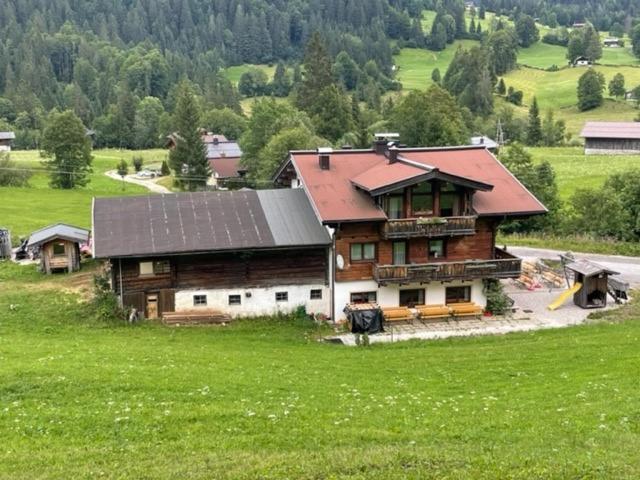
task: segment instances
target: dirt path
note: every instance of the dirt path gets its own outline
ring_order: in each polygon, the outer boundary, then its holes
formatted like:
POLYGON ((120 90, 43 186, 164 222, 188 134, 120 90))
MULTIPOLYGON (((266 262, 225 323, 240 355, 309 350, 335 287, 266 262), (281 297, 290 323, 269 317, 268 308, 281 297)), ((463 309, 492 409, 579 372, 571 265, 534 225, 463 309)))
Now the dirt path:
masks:
MULTIPOLYGON (((125 182, 142 186, 155 193, 173 193, 172 191, 163 186, 156 183, 157 179, 148 179, 146 180, 137 178, 133 175, 128 175, 123 178, 125 182)), ((118 175, 116 171, 106 171, 105 175, 117 181, 122 181, 122 177, 118 175)))

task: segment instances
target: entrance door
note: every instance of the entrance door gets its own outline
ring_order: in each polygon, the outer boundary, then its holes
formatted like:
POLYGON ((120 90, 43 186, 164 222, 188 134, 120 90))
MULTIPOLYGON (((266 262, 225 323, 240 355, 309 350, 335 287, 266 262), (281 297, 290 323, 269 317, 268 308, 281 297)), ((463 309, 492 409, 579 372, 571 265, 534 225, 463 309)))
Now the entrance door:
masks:
POLYGON ((146 309, 147 313, 146 317, 149 319, 158 319, 158 294, 147 294, 146 299, 146 309))

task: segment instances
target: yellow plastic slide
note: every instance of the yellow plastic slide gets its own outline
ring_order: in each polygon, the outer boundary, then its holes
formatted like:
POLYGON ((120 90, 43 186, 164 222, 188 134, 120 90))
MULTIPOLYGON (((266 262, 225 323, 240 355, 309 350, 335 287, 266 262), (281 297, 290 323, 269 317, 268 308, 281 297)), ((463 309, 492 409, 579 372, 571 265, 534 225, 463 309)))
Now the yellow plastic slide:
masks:
POLYGON ((548 309, 554 311, 562 305, 567 301, 569 297, 578 292, 582 287, 581 283, 577 282, 570 288, 561 294, 555 301, 548 305, 548 309))

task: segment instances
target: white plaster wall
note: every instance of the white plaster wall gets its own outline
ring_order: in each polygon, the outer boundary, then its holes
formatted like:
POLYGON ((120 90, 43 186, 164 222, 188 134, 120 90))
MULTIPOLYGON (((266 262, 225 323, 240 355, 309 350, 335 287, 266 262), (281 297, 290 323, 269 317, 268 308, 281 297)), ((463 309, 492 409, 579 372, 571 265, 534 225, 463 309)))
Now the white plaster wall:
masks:
POLYGON ((447 283, 433 282, 426 284, 410 284, 400 287, 396 285, 391 285, 379 287, 375 281, 336 282, 335 287, 336 315, 336 321, 345 320, 345 316, 343 310, 350 301, 350 294, 357 292, 377 291, 377 303, 382 307, 390 307, 399 306, 399 291, 405 289, 416 289, 421 288, 425 289, 425 304, 445 304, 445 288, 452 286, 471 286, 471 301, 481 306, 486 306, 486 297, 483 291, 483 285, 482 280, 474 280, 472 281, 456 281, 447 283))
POLYGON ((259 316, 275 314, 279 312, 287 313, 293 312, 298 306, 305 306, 308 313, 320 313, 328 316, 330 312, 330 290, 323 284, 316 285, 281 285, 276 287, 264 288, 206 289, 194 289, 177 291, 175 295, 175 311, 217 310, 235 317, 242 316, 259 316), (193 295, 207 295, 207 306, 193 306, 193 295), (228 295, 241 295, 241 305, 228 305, 228 295), (276 302, 275 297, 276 292, 288 292, 288 302, 276 302), (322 289, 322 299, 316 300, 310 300, 310 290, 322 289), (245 296, 247 292, 251 293, 250 297, 245 296))

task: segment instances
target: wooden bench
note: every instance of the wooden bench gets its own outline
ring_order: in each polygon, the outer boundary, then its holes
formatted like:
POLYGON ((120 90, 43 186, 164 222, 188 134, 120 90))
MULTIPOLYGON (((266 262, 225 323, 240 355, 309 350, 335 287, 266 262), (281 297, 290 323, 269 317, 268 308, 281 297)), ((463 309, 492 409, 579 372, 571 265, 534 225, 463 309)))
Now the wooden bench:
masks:
POLYGON ((476 304, 472 302, 465 302, 463 303, 450 304, 449 307, 451 311, 452 316, 457 317, 465 317, 472 316, 477 317, 482 316, 483 308, 476 304))
POLYGON ((424 320, 441 319, 450 317, 451 311, 449 307, 444 305, 418 305, 414 308, 416 308, 420 320, 424 320))
POLYGON ((414 316, 411 310, 407 307, 391 307, 387 308, 382 308, 382 310, 385 321, 390 322, 410 321, 414 319, 414 316))
POLYGON ((230 316, 219 311, 205 310, 199 310, 195 311, 165 312, 162 317, 163 322, 168 325, 198 325, 217 324, 228 323, 232 320, 230 316))

